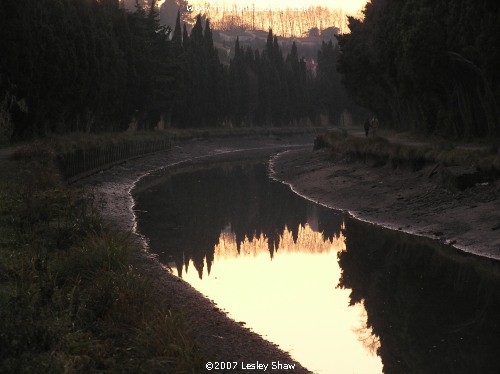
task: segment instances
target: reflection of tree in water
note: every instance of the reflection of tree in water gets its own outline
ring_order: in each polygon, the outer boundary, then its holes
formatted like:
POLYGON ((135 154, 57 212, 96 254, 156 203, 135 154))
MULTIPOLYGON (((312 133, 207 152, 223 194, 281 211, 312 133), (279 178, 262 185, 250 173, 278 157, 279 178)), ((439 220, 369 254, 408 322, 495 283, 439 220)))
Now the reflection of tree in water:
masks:
POLYGON ((150 239, 150 248, 159 254, 160 260, 166 263, 175 262, 180 275, 191 259, 201 277, 205 260, 209 271, 214 258, 214 249, 222 232, 229 229, 235 235, 238 251, 245 238, 263 237, 267 238, 268 247, 271 257, 277 247, 286 227, 290 230, 295 241, 297 241, 299 227, 310 220, 314 223, 314 228, 324 232, 325 237, 332 240, 335 234, 339 235, 342 218, 310 203, 291 192, 286 185, 269 180, 265 164, 235 165, 224 168, 213 168, 191 172, 175 174, 168 178, 162 183, 140 193, 136 198, 136 204, 141 232, 150 239))
POLYGON ((498 263, 460 254, 455 250, 441 247, 435 243, 424 245, 420 240, 357 222, 348 221, 346 233, 346 251, 339 254, 340 265, 343 270, 340 284, 341 288, 352 289, 350 297, 352 304, 363 302, 368 314, 368 325, 380 339, 378 351, 382 358, 385 373, 500 373, 500 358, 497 341, 500 330, 498 315, 500 308, 500 267, 498 263))
MULTIPOLYGON (((377 350, 382 359, 385 373, 497 373, 500 365, 496 339, 500 329, 498 318, 500 307, 500 266, 490 261, 473 258, 439 246, 435 243, 426 244, 412 237, 349 220, 346 225, 346 251, 338 254, 342 272, 340 286, 351 290, 350 300, 352 304, 363 302, 368 315, 367 325, 355 331, 366 346, 377 350)), ((342 218, 291 193, 285 185, 269 181, 265 165, 249 165, 206 169, 169 175, 161 184, 154 184, 136 196, 140 229, 150 240, 151 249, 160 255, 160 260, 166 263, 175 262, 179 273, 192 262, 199 275, 203 273, 205 260, 209 271, 214 259, 214 250, 221 252, 225 240, 240 251, 253 239, 257 248, 267 245, 271 257, 281 240, 297 242, 299 228, 309 226, 331 240, 339 234, 342 218)))
POLYGON ((215 247, 214 255, 216 259, 224 259, 249 256, 254 257, 264 254, 271 255, 274 253, 275 255, 296 253, 320 254, 333 252, 337 253, 345 249, 345 238, 342 232, 338 235, 335 235, 333 239, 328 239, 321 233, 312 229, 309 224, 305 224, 305 226, 299 225, 297 237, 285 226, 284 230, 279 239, 279 247, 274 247, 274 252, 270 252, 268 241, 264 234, 250 238, 246 237, 243 241, 237 242, 236 236, 233 232, 226 230, 221 233, 218 243, 215 247))
POLYGON ((380 338, 373 332, 372 328, 367 325, 368 318, 367 313, 365 308, 363 308, 363 313, 360 319, 359 327, 353 329, 357 336, 359 341, 360 341, 367 351, 374 355, 379 351, 380 347, 380 338))

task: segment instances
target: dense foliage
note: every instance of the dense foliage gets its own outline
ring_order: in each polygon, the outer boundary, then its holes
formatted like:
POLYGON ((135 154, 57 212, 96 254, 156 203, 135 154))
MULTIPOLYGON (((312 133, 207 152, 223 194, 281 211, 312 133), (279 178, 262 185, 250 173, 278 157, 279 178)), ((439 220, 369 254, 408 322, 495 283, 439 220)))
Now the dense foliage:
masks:
POLYGON ((132 14, 122 11, 117 0, 42 0, 34 2, 23 0, 5 0, 0 6, 0 99, 10 97, 9 101, 3 100, 1 111, 10 114, 14 138, 57 132, 108 129, 121 129, 135 111, 146 117, 159 110, 170 92, 169 81, 173 62, 169 55, 168 42, 169 30, 159 26, 154 8, 147 12, 140 8, 132 14))
POLYGON ((437 1, 417 0, 373 0, 366 5, 364 21, 349 17, 350 34, 342 35, 339 39, 342 55, 339 65, 340 71, 344 74, 346 87, 358 103, 376 113, 385 125, 400 129, 411 129, 423 132, 460 137, 500 135, 499 117, 500 87, 500 2, 490 0, 441 0, 437 1))
POLYGON ((290 52, 285 57, 276 37, 270 29, 264 51, 241 47, 237 37, 234 48, 234 55, 230 60, 229 66, 221 65, 217 51, 214 47, 209 19, 202 28, 202 17, 198 15, 190 36, 185 27, 181 34, 180 16, 178 16, 172 39, 173 47, 182 62, 176 78, 178 85, 169 119, 175 126, 182 127, 223 126, 231 127, 260 126, 294 126, 317 122, 319 115, 327 114, 331 123, 337 123, 342 112, 346 109, 353 113, 360 110, 348 97, 341 83, 341 76, 335 68, 339 53, 338 45, 334 47, 332 42, 323 44, 318 54, 317 72, 311 69, 307 69, 305 60, 299 56, 294 42, 290 52))
POLYGON ((219 52, 214 46, 210 22, 198 16, 190 33, 179 15, 174 30, 160 25, 156 2, 138 2, 134 12, 127 11, 115 0, 42 0, 35 2, 24 0, 4 0, 0 5, 0 138, 20 139, 52 133, 109 131, 126 129, 133 122, 141 129, 152 129, 163 119, 162 125, 182 127, 231 126, 280 126, 314 121, 321 113, 329 113, 331 122, 335 122, 346 104, 344 91, 332 91, 340 88, 340 76, 333 67, 339 51, 331 44, 324 44, 320 56, 317 76, 307 72, 304 60, 300 60, 295 45, 285 58, 271 30, 264 51, 243 50, 236 41, 235 51, 229 66, 221 65, 219 52))

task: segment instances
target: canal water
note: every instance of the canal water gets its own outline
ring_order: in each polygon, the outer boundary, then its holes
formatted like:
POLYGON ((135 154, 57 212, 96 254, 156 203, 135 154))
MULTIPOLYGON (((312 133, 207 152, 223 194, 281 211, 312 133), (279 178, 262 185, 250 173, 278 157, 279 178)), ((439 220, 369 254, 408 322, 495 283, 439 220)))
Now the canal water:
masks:
POLYGON ((498 262, 463 254, 434 242, 363 223, 301 198, 284 185, 269 178, 266 163, 249 163, 201 164, 171 170, 143 179, 134 190, 139 231, 149 239, 150 249, 179 276, 212 300, 231 317, 287 351, 306 368, 318 373, 499 373, 500 269, 498 262))

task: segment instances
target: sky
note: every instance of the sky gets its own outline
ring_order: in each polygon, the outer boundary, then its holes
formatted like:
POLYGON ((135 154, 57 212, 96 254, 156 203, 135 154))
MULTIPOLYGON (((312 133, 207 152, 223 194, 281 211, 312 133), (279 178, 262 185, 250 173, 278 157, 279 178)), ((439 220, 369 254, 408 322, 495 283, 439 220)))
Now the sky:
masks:
MULTIPOLYGON (((286 6, 290 7, 298 5, 303 6, 309 5, 314 6, 320 5, 336 9, 342 8, 347 13, 351 14, 356 13, 367 3, 367 0, 326 0, 322 1, 318 0, 191 0, 188 2, 192 5, 202 5, 208 3, 212 5, 217 5, 234 4, 246 6, 250 6, 254 3, 256 7, 261 6, 286 6)), ((163 1, 159 1, 160 4, 163 1)))

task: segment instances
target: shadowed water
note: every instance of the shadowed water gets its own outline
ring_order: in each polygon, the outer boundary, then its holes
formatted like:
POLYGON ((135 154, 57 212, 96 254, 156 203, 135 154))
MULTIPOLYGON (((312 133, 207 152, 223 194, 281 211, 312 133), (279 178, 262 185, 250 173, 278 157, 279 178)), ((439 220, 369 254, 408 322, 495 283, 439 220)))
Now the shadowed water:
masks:
POLYGON ((269 179, 265 164, 205 164, 145 178, 136 188, 135 195, 139 229, 149 240, 151 249, 180 276, 228 312, 230 316, 290 352, 293 357, 313 371, 328 373, 446 373, 496 372, 500 368, 496 338, 499 332, 500 288, 498 263, 461 254, 432 242, 355 221, 307 201, 291 192, 288 187, 269 179))

